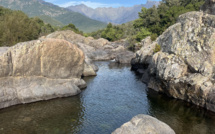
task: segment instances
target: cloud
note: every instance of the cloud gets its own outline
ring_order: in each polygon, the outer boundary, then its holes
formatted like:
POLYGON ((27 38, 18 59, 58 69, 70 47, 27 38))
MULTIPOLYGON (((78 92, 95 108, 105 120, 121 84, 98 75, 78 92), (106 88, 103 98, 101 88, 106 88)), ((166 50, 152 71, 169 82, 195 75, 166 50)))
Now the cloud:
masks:
POLYGON ((56 0, 46 0, 44 1, 52 3, 58 1, 56 0))
POLYGON ((87 6, 92 8, 103 7, 118 7, 123 5, 119 4, 115 3, 117 4, 108 4, 95 2, 87 1, 72 1, 70 2, 64 3, 59 5, 59 6, 64 7, 72 6, 76 5, 83 4, 87 6))

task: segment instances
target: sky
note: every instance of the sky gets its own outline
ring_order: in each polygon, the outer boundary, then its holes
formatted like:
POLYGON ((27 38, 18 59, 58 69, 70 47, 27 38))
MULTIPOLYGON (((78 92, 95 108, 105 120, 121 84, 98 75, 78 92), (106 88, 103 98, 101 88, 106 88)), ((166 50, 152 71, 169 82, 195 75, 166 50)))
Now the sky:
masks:
MULTIPOLYGON (((86 5, 89 7, 93 8, 102 7, 119 7, 123 6, 125 7, 129 7, 140 4, 144 4, 148 1, 146 0, 85 0, 87 1, 81 0, 45 0, 43 1, 49 2, 62 7, 67 7, 73 5, 85 4, 86 5)), ((152 0, 155 1, 161 1, 159 0, 152 0)))

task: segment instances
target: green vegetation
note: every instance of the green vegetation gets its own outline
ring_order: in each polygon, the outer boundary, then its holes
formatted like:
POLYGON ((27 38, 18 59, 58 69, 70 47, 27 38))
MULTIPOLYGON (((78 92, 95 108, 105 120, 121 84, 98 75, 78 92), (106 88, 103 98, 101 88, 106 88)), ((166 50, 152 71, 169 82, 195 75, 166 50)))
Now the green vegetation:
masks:
POLYGON ((75 25, 78 29, 86 33, 93 32, 93 31, 97 31, 97 30, 105 28, 108 25, 105 23, 94 20, 91 19, 87 17, 82 15, 82 14, 74 12, 69 12, 62 14, 55 17, 53 18, 59 21, 64 25, 67 25, 71 23, 75 25))
POLYGON ((110 41, 116 41, 121 39, 130 38, 134 38, 136 37, 132 37, 136 35, 138 31, 133 27, 133 22, 129 22, 121 25, 114 25, 110 23, 108 24, 106 28, 95 32, 90 33, 89 35, 95 38, 104 38, 110 41))
POLYGON ((91 35, 96 38, 98 38, 102 37, 107 39, 111 41, 127 38, 131 36, 137 41, 141 41, 143 39, 148 36, 152 36, 151 37, 152 40, 156 40, 157 36, 159 35, 170 26, 174 24, 179 16, 180 15, 187 12, 193 11, 197 11, 201 8, 200 7, 204 2, 204 0, 163 0, 159 6, 150 8, 149 9, 143 8, 139 14, 140 18, 132 22, 120 25, 114 26, 112 24, 108 24, 108 25, 105 29, 94 32, 91 35), (127 32, 129 28, 130 33, 127 33, 127 32))
POLYGON ((110 41, 114 41, 122 39, 127 39, 130 45, 127 47, 131 50, 135 50, 135 44, 148 36, 150 36, 153 42, 154 41, 155 41, 159 35, 161 35, 167 28, 175 23, 176 23, 178 17, 182 14, 192 11, 199 11, 201 6, 202 5, 203 5, 205 0, 163 0, 158 7, 153 7, 148 9, 144 8, 143 7, 141 11, 139 14, 139 19, 135 20, 134 22, 130 22, 125 24, 115 26, 111 24, 108 24, 106 28, 90 34, 89 35, 94 37, 95 38, 101 38, 101 37, 109 40, 110 41))
POLYGON ((83 32, 82 31, 78 31, 80 30, 76 28, 74 24, 72 24, 72 23, 68 25, 63 27, 61 30, 71 30, 76 33, 79 34, 83 35, 83 32))
POLYGON ((150 33, 146 28, 142 27, 142 29, 141 27, 139 31, 138 31, 136 36, 135 38, 139 43, 142 39, 146 38, 146 37, 151 35, 151 31, 150 33))
POLYGON ((199 10, 200 6, 204 3, 204 0, 163 0, 158 7, 154 7, 147 9, 142 7, 142 11, 139 14, 139 19, 120 25, 114 25, 110 23, 107 25, 104 23, 90 19, 78 13, 71 12, 62 8, 44 2, 36 1, 30 1, 26 3, 27 0, 18 0, 9 4, 8 1, 0 1, 0 4, 13 9, 25 11, 29 16, 40 16, 35 18, 30 18, 21 11, 14 11, 0 7, 0 46, 10 46, 15 44, 18 42, 26 41, 36 39, 39 37, 55 31, 56 29, 67 30, 71 30, 79 34, 86 36, 92 36, 95 38, 104 38, 110 41, 116 41, 121 39, 125 39, 128 41, 129 45, 128 44, 129 49, 134 50, 135 48, 135 44, 150 35, 153 42, 161 34, 171 25, 175 23, 179 15, 187 12, 199 10), (54 28, 49 24, 44 23, 43 20, 45 20, 45 22, 49 22, 56 26, 54 28), (99 31, 88 34, 83 34, 83 32, 89 32, 97 30, 99 31), (24 3, 21 8, 20 1, 24 3), (66 24, 68 26, 61 27, 66 24), (105 28, 101 30, 98 30, 100 28, 105 28), (80 31, 78 29, 82 30, 80 31))
POLYGON ((155 33, 154 33, 150 35, 151 40, 154 41, 157 39, 158 35, 155 33))
POLYGON ((9 0, 0 0, 0 5, 5 6, 3 7, 9 8, 13 10, 20 10, 27 14, 29 17, 33 17, 37 16, 41 19, 46 23, 48 23, 54 26, 58 26, 59 27, 67 25, 71 23, 75 25, 78 29, 87 33, 90 32, 97 31, 97 30, 105 28, 107 24, 99 21, 93 20, 79 13, 70 11, 66 9, 56 6, 50 3, 45 2, 40 0, 13 0, 12 2, 9 0))
POLYGON ((19 42, 27 41, 36 39, 40 36, 41 36, 45 35, 54 31, 54 30, 50 24, 46 24, 41 20, 38 18, 30 18, 22 12, 20 11, 14 11, 1 7, 0 8, 0 46, 11 46, 19 42))
POLYGON ((157 43, 153 52, 156 53, 160 51, 161 50, 161 46, 158 44, 157 43))
POLYGON ((38 18, 39 18, 45 22, 46 23, 50 24, 55 27, 62 27, 65 25, 63 24, 59 21, 51 17, 46 15, 41 15, 43 16, 38 16, 38 18))
POLYGON ((183 14, 187 12, 194 11, 199 11, 205 0, 163 0, 159 6, 150 8, 151 9, 142 8, 142 10, 139 14, 139 17, 141 17, 134 22, 134 27, 137 28, 145 27, 146 28, 151 32, 158 35, 162 34, 168 27, 174 24, 179 16, 179 15, 183 14))

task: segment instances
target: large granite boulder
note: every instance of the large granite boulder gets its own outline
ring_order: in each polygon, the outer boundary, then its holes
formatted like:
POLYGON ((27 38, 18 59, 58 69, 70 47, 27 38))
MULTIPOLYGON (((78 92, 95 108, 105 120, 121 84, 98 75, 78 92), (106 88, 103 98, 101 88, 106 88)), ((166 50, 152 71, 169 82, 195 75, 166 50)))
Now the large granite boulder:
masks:
POLYGON ((175 134, 175 132, 166 124, 153 117, 146 115, 138 115, 134 117, 130 121, 124 124, 119 128, 115 130, 112 134, 175 134))
POLYGON ((215 102, 214 97, 215 87, 214 83, 215 73, 215 57, 214 59, 215 51, 215 15, 208 14, 203 12, 190 12, 180 16, 177 23, 169 28, 154 42, 150 43, 146 43, 141 50, 136 53, 136 58, 132 59, 132 65, 136 70, 142 67, 142 68, 146 69, 142 79, 143 81, 148 83, 148 87, 157 91, 165 93, 170 96, 179 99, 185 100, 206 108, 210 110, 215 111, 215 102), (156 45, 161 47, 161 52, 154 52, 156 45))
MULTIPOLYGON (((118 60, 118 62, 125 63, 130 63, 130 59, 134 58, 133 57, 133 53, 127 50, 124 44, 125 43, 121 41, 117 42, 110 42, 105 39, 95 39, 91 37, 85 37, 81 35, 75 33, 72 31, 68 30, 66 31, 58 31, 46 36, 45 38, 52 38, 63 39, 75 44, 85 53, 86 57, 94 61, 108 60, 112 60, 116 58, 119 54, 121 58, 122 57, 126 57, 122 60, 118 60)), ((86 69, 86 71, 88 67, 92 65, 93 64, 88 64, 86 69)), ((91 73, 91 75, 94 74, 96 73, 91 73)), ((97 71, 95 70, 94 70, 95 72, 97 71)))
POLYGON ((43 39, 28 42, 20 43, 10 48, 5 49, 1 49, 0 61, 0 108, 2 108, 17 104, 24 103, 28 103, 36 101, 45 100, 60 97, 64 97, 78 94, 81 90, 79 89, 86 87, 86 84, 81 78, 84 68, 84 53, 76 46, 67 41, 59 39, 43 39))
POLYGON ((46 36, 46 38, 50 38, 63 39, 68 41, 74 44, 82 43, 83 44, 90 46, 94 48, 99 48, 109 44, 111 43, 107 40, 102 38, 101 39, 97 39, 97 40, 91 37, 85 37, 79 34, 77 34, 70 30, 65 30, 67 31, 58 31, 50 34, 46 36))

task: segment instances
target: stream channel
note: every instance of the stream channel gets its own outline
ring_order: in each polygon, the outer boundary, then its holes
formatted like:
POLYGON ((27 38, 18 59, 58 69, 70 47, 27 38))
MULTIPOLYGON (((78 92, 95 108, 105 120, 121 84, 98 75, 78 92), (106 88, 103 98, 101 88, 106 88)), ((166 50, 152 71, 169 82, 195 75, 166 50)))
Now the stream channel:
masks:
POLYGON ((100 67, 96 77, 87 77, 83 79, 87 82, 87 88, 83 90, 81 94, 72 97, 56 99, 28 104, 14 106, 0 110, 0 134, 109 134, 136 115, 141 114, 147 114, 153 116, 169 125, 178 134, 215 134, 215 114, 188 103, 167 97, 167 96, 148 91, 147 86, 141 82, 140 77, 134 72, 130 71, 130 65, 121 65, 111 62, 95 62, 100 67))

